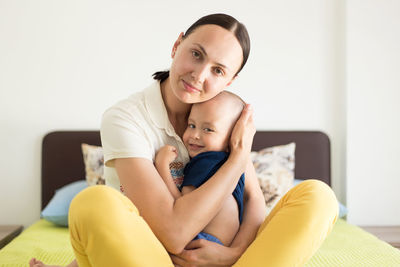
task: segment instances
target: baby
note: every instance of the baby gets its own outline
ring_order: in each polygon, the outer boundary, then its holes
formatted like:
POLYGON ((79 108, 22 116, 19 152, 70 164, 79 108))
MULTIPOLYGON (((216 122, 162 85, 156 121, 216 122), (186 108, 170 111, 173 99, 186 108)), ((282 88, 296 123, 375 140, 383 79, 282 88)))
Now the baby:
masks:
MULTIPOLYGON (((177 156, 177 151, 175 147, 167 145, 161 148, 156 154, 155 163, 156 168, 163 179, 172 195, 176 199, 200 186, 208 180, 223 164, 227 160, 229 151, 229 143, 231 132, 245 105, 245 103, 236 95, 227 91, 223 91, 212 99, 202 103, 197 103, 192 106, 188 121, 188 125, 183 135, 183 141, 191 159, 189 163, 185 166, 183 183, 180 192, 175 184, 171 175, 169 165, 174 161, 177 156)), ((194 239, 201 238, 216 242, 222 245, 229 246, 237 233, 242 220, 243 210, 244 174, 242 174, 234 191, 225 202, 219 212, 203 230, 194 239)))

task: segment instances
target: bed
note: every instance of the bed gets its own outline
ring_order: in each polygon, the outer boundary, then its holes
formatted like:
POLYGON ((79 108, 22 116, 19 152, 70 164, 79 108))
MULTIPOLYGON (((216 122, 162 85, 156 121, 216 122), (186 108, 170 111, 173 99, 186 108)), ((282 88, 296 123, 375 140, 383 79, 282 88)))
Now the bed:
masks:
MULTIPOLYGON (((400 251, 358 227, 348 223, 343 219, 339 219, 334 228, 321 247, 306 265, 307 267, 318 266, 400 266, 400 251)), ((85 143, 93 145, 101 145, 99 131, 58 131, 49 133, 43 138, 42 149, 42 201, 41 205, 43 209, 53 196, 55 190, 78 179, 85 179, 85 170, 82 158, 81 143, 85 143)), ((40 219, 21 233, 18 237, 0 250, 0 266, 27 266, 30 258, 35 257, 49 264, 66 265, 74 258, 68 235, 68 227, 59 227, 43 219, 40 219)), ((330 158, 330 142, 328 136, 321 132, 305 131, 258 131, 253 142, 253 150, 258 150, 267 147, 295 142, 296 146, 295 159, 296 157, 295 177, 302 179, 310 178, 319 179, 330 185, 331 181, 330 158)))

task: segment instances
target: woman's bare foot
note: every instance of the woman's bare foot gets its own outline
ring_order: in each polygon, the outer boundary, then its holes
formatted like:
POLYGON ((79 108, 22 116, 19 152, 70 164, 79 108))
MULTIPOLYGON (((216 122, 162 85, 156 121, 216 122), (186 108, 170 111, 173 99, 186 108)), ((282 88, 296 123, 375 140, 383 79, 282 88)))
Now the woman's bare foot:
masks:
POLYGON ((62 266, 51 265, 47 265, 40 261, 35 258, 32 258, 29 262, 29 266, 32 267, 60 267, 62 266))

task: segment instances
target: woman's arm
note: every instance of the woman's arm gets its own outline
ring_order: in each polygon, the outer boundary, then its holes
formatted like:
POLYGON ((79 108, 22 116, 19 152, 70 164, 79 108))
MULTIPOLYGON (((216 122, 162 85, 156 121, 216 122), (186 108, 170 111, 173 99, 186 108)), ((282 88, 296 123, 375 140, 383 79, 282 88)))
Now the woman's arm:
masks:
POLYGON ((153 164, 150 160, 139 158, 123 158, 115 159, 115 167, 122 185, 128 198, 134 203, 145 220, 149 225, 157 237, 172 254, 179 254, 195 235, 203 229, 219 211, 226 198, 233 192, 240 176, 245 170, 255 130, 251 115, 252 111, 247 105, 235 126, 231 138, 231 152, 227 161, 210 179, 199 188, 175 200, 172 196, 153 164))
POLYGON ((238 260, 255 238, 258 230, 260 226, 263 222, 265 218, 265 200, 258 182, 254 167, 250 159, 249 160, 245 175, 245 179, 244 210, 244 217, 238 233, 235 237, 230 247, 237 253, 236 259, 232 262, 227 263, 232 264, 238 260))
POLYGON ((182 194, 178 189, 176 185, 173 180, 173 178, 170 171, 169 165, 176 159, 177 155, 177 151, 175 147, 168 145, 166 145, 161 148, 157 153, 155 159, 155 164, 154 164, 158 172, 164 181, 168 189, 174 198, 175 200, 180 197, 182 196, 182 194))
POLYGON ((232 183, 237 182, 224 177, 235 177, 236 173, 240 172, 240 161, 236 161, 227 162, 210 180, 197 190, 191 192, 175 200, 169 191, 166 185, 158 173, 151 161, 145 159, 133 158, 115 159, 115 167, 126 195, 135 205, 138 209, 141 215, 149 225, 152 230, 168 251, 175 254, 181 252, 187 243, 210 222, 220 209, 224 200, 228 197, 234 189, 232 183))
POLYGON ((253 164, 249 158, 245 176, 244 214, 244 217, 243 221, 237 234, 230 247, 225 247, 206 240, 196 240, 189 243, 189 244, 181 254, 171 256, 174 263, 180 266, 232 266, 240 257, 255 238, 258 230, 264 220, 265 214, 265 201, 258 183, 253 164))

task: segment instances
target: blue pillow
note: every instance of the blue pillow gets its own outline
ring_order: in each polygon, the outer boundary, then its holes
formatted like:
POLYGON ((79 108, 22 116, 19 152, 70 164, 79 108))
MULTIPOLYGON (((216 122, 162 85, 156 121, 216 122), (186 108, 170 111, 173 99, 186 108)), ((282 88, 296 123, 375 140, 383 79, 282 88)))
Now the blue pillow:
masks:
POLYGON ((41 216, 45 219, 57 225, 62 226, 68 226, 68 212, 70 204, 75 195, 77 194, 88 186, 86 180, 80 180, 75 182, 74 182, 64 186, 56 190, 56 193, 41 213, 41 216))
MULTIPOLYGON (((338 200, 339 212, 339 217, 341 218, 347 215, 348 211, 346 206, 345 206, 341 203, 338 200)), ((295 186, 300 183, 304 181, 305 180, 298 179, 294 179, 293 185, 295 186)))

